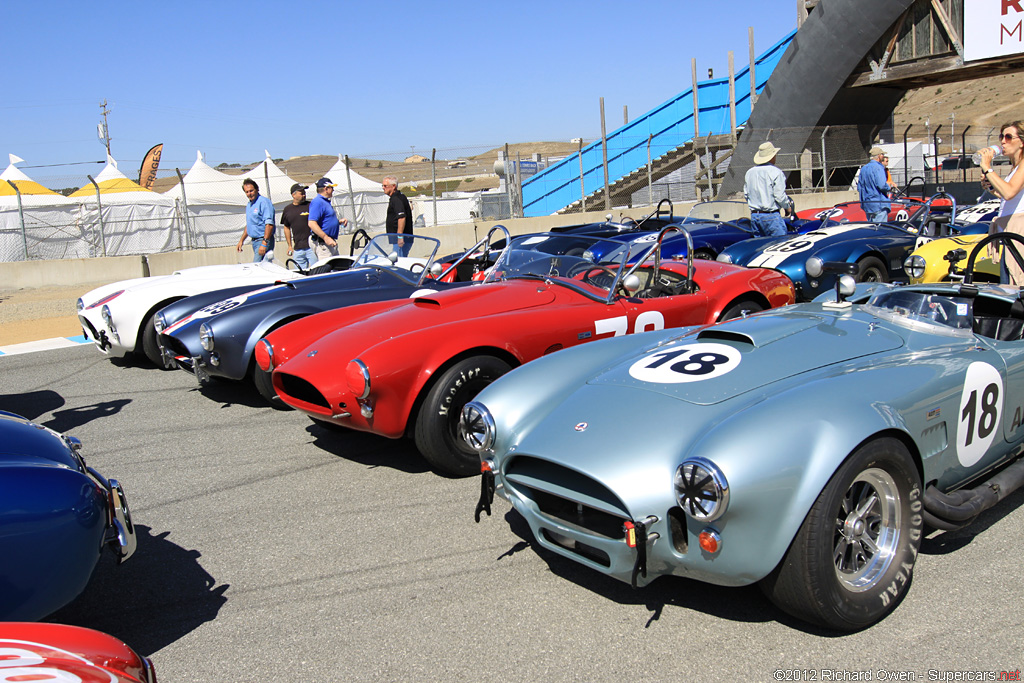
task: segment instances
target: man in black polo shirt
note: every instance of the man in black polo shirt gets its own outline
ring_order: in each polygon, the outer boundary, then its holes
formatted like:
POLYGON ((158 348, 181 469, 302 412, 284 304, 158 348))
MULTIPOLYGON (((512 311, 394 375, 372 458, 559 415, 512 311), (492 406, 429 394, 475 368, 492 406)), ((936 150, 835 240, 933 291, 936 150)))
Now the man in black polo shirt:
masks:
POLYGON ((390 243, 398 245, 402 256, 408 256, 413 240, 406 240, 398 235, 412 235, 413 216, 410 203, 403 193, 397 189, 397 179, 393 176, 386 176, 382 182, 383 191, 390 197, 386 217, 386 233, 398 233, 393 237, 388 238, 390 243))
POLYGON ((309 206, 310 202, 306 199, 306 190, 307 186, 296 183, 291 187, 292 203, 282 211, 281 220, 288 249, 288 254, 301 270, 308 270, 316 260, 315 254, 309 243, 310 230, 308 223, 309 206))

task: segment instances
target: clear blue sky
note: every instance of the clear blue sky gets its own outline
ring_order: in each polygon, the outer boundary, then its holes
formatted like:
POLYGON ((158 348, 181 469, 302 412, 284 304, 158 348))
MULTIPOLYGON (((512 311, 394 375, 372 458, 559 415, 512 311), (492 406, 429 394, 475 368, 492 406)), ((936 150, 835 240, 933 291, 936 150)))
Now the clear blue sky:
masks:
POLYGON ((690 86, 690 59, 696 58, 700 81, 712 67, 717 78, 726 76, 730 49, 738 70, 748 62, 748 27, 753 27, 758 55, 796 27, 796 3, 792 0, 662 0, 634 3, 590 1, 306 3, 253 0, 236 3, 184 0, 180 2, 108 2, 4 3, 0 34, 7 57, 1 76, 7 94, 0 103, 0 168, 6 167, 6 152, 25 158, 24 170, 34 176, 81 172, 100 167, 29 168, 104 159, 104 149, 96 134, 101 99, 108 102, 113 155, 131 176, 149 146, 164 142, 162 169, 189 167, 200 149, 209 163, 259 161, 265 148, 275 157, 318 154, 383 157, 439 148, 439 156, 458 157, 453 148, 487 147, 516 142, 599 137, 599 98, 604 96, 609 130, 621 124, 624 104, 633 119, 690 86))

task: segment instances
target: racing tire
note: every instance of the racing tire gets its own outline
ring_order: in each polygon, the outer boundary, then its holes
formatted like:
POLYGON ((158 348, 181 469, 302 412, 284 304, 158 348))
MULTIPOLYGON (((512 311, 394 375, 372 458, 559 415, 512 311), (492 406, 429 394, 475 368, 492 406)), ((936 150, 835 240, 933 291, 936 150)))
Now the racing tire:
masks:
POLYGON ((142 337, 142 347, 143 355, 154 365, 159 369, 164 370, 170 369, 164 365, 159 344, 157 340, 157 333, 155 327, 155 323, 156 311, 147 318, 143 328, 142 337))
POLYGON ((858 261, 858 271, 856 277, 856 282, 879 282, 883 283, 888 281, 886 266, 877 258, 873 257, 867 257, 858 261))
POLYGON ((280 399, 277 395, 272 382, 272 373, 265 371, 257 365, 253 366, 253 384, 260 395, 274 408, 278 410, 289 410, 290 406, 280 399))
POLYGON ((749 314, 759 312, 765 310, 763 305, 755 301, 748 299, 744 299, 733 304, 722 313, 718 320, 720 322, 742 317, 741 316, 745 310, 749 314))
POLYGON ((833 475, 812 506, 781 562, 760 584, 760 588, 777 607, 796 617, 837 631, 856 631, 872 625, 894 610, 909 589, 914 565, 923 535, 922 497, 920 476, 907 448, 895 438, 882 438, 864 444, 848 457, 833 475))
POLYGON ((699 249, 694 251, 694 259, 701 260, 705 260, 716 261, 717 256, 714 252, 709 249, 699 249))
POLYGON ((415 444, 422 455, 435 470, 448 475, 464 477, 480 473, 480 455, 465 443, 459 434, 459 421, 462 408, 488 385, 511 369, 509 363, 492 356, 475 356, 461 360, 448 368, 431 388, 423 402, 417 415, 414 432, 415 444))

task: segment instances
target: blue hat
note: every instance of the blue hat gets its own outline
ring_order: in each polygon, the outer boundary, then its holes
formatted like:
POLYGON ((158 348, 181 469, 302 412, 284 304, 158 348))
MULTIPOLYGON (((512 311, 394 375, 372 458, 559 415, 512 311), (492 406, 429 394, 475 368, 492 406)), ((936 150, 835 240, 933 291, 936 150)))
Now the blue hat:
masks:
POLYGON ((318 190, 327 187, 337 187, 328 177, 323 177, 316 182, 316 187, 318 190))

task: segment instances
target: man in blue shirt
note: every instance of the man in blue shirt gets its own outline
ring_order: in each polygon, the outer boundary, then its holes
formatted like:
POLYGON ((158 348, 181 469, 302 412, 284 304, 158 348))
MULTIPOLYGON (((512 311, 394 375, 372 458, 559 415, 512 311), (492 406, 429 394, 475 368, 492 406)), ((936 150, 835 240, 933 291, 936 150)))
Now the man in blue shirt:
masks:
POLYGON ((793 200, 785 193, 786 177, 782 170, 774 165, 779 149, 769 142, 765 142, 760 145, 753 159, 755 165, 745 173, 744 194, 751 212, 751 224, 759 236, 781 236, 787 233, 786 225, 779 212, 784 210, 789 216, 793 211, 793 200))
POLYGON ((873 147, 869 152, 871 160, 861 168, 857 182, 857 187, 862 208, 866 215, 868 220, 874 223, 881 223, 887 220, 891 205, 889 198, 889 184, 886 169, 882 161, 887 160, 886 152, 879 147, 873 147))
POLYGON ((249 202, 246 207, 246 227, 237 245, 237 251, 241 252, 246 237, 251 237, 254 255, 253 262, 268 261, 273 261, 275 218, 275 211, 270 199, 260 195, 258 185, 251 178, 246 178, 241 185, 249 202))
POLYGON ((309 209, 308 223, 310 230, 310 242, 313 247, 317 260, 322 260, 339 254, 337 240, 341 225, 347 226, 348 220, 343 218, 339 221, 331 201, 336 185, 328 177, 323 177, 316 182, 317 196, 310 202, 309 209))

